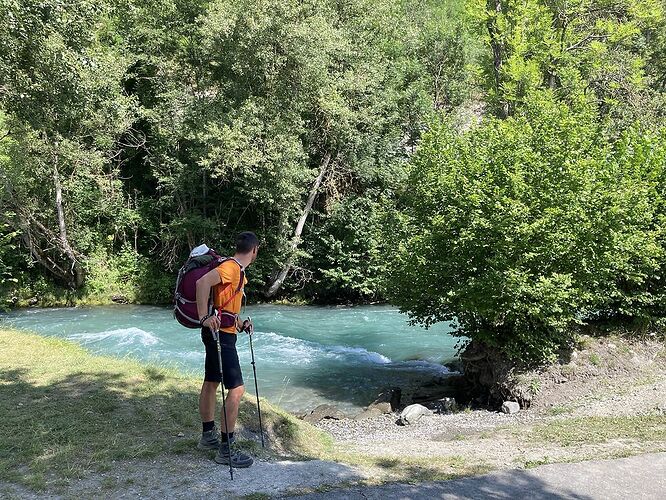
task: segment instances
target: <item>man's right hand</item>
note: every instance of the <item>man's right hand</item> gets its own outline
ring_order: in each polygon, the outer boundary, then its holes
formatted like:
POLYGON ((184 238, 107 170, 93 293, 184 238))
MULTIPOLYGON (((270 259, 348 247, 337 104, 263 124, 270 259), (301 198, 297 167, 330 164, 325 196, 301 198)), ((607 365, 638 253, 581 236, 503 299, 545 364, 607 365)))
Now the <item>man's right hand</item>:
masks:
POLYGON ((219 330, 220 325, 220 321, 218 317, 216 315, 212 315, 203 321, 202 326, 207 327, 212 331, 214 332, 219 330))

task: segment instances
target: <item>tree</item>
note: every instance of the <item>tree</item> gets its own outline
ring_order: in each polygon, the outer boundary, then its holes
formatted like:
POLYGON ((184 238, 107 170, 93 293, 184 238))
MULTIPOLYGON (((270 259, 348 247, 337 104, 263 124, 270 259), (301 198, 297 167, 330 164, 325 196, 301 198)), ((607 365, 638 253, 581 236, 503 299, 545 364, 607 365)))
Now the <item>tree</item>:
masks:
POLYGON ((498 349, 513 362, 537 363, 552 359, 560 349, 570 346, 575 334, 572 326, 602 315, 629 314, 635 317, 645 316, 649 307, 659 309, 661 298, 648 288, 664 257, 659 187, 666 155, 666 132, 646 133, 637 128, 624 131, 618 141, 604 138, 594 107, 573 108, 558 102, 551 90, 533 94, 507 119, 490 118, 476 129, 459 135, 443 122, 426 134, 414 160, 410 176, 411 189, 404 194, 402 212, 404 231, 397 234, 395 244, 399 250, 390 267, 388 297, 425 327, 439 321, 455 322, 455 333, 498 349))
MULTIPOLYGON (((376 238, 362 239, 365 249, 351 236, 376 218, 359 210, 393 204, 393 192, 404 180, 404 166, 433 110, 451 112, 467 97, 469 32, 459 21, 461 5, 420 0, 339 2, 328 0, 261 2, 219 0, 176 1, 110 0, 101 3, 17 0, 0 5, 0 107, 3 111, 9 161, 3 181, 4 222, 10 226, 17 250, 40 264, 51 281, 82 292, 103 290, 102 282, 126 275, 127 268, 154 277, 150 290, 162 289, 191 247, 204 241, 226 254, 237 230, 254 229, 262 239, 262 255, 252 274, 271 293, 292 293, 297 283, 288 281, 294 273, 317 280, 308 290, 325 289, 330 301, 354 296, 339 272, 357 275, 364 267, 353 255, 376 253, 376 238), (341 250, 335 263, 323 252, 322 241, 341 250), (346 207, 354 216, 341 224, 346 207), (335 232, 322 240, 323 227, 335 232)), ((377 297, 367 289, 374 277, 355 289, 364 297, 377 297)))
MULTIPOLYGON (((159 50, 142 55, 134 69, 133 90, 146 107, 144 128, 149 154, 138 158, 149 165, 157 186, 145 195, 158 198, 159 216, 159 237, 162 259, 169 267, 178 262, 186 247, 201 239, 228 240, 239 227, 258 229, 264 241, 264 259, 257 272, 270 279, 268 295, 275 293, 299 259, 299 248, 313 213, 323 214, 333 199, 362 195, 367 186, 392 184, 399 177, 406 154, 405 141, 413 143, 432 104, 422 66, 408 66, 418 59, 406 41, 403 11, 392 2, 294 2, 233 2, 213 1, 201 12, 196 28, 161 34, 159 50)), ((152 10, 137 17, 138 28, 127 26, 125 37, 133 45, 143 39, 140 35, 156 16, 172 18, 178 14, 152 10)), ((439 82, 439 92, 445 92, 445 83, 439 82)))
POLYGON ((582 100, 591 100, 598 106, 601 116, 610 118, 613 125, 622 120, 626 124, 638 118, 645 118, 645 112, 651 103, 645 76, 645 65, 650 56, 650 34, 663 17, 662 2, 655 0, 646 1, 622 0, 603 1, 589 0, 560 1, 556 0, 517 2, 510 0, 478 0, 472 4, 471 15, 478 24, 487 46, 482 66, 488 103, 495 115, 504 118, 514 113, 534 90, 548 88, 554 91, 558 98, 571 103, 582 100))
POLYGON ((6 115, 4 124, 11 142, 3 179, 2 202, 11 212, 4 214, 4 222, 20 233, 22 241, 33 259, 60 281, 73 287, 83 285, 85 254, 92 246, 91 228, 103 218, 111 216, 114 204, 122 204, 122 194, 118 190, 110 159, 117 153, 116 140, 129 125, 134 102, 123 94, 120 82, 127 63, 114 47, 100 43, 105 34, 108 6, 97 2, 79 2, 75 11, 59 1, 37 2, 27 1, 5 3, 0 9, 0 105, 6 115), (91 199, 103 199, 106 203, 91 203, 91 199))

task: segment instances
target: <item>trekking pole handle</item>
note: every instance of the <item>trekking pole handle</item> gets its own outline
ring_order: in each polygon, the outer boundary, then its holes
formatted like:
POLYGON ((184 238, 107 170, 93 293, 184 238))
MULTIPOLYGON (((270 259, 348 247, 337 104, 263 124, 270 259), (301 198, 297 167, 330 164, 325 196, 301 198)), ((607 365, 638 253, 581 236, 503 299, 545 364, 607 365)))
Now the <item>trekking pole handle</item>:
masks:
POLYGON ((249 315, 247 319, 243 321, 243 324, 241 330, 251 336, 254 332, 254 328, 251 317, 249 315))

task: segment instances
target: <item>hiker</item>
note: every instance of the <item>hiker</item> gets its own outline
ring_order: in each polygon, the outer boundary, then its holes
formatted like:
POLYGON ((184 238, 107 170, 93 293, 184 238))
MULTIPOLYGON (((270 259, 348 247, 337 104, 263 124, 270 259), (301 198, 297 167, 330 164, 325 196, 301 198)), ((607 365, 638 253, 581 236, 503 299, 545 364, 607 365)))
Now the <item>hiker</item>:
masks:
POLYGON ((245 389, 236 347, 237 333, 242 327, 251 328, 247 321, 243 324, 239 318, 246 282, 244 269, 255 261, 259 246, 258 238, 251 232, 244 232, 239 234, 236 240, 236 250, 233 258, 227 260, 198 279, 196 283, 196 298, 199 321, 202 326, 201 337, 205 347, 205 375, 199 399, 199 409, 203 426, 202 435, 198 445, 198 449, 216 449, 215 462, 238 468, 249 467, 253 462, 252 457, 233 448, 234 428, 238 413, 240 401, 245 389), (214 423, 217 387, 221 381, 221 370, 224 377, 223 386, 227 389, 226 410, 226 423, 224 409, 221 413, 221 429, 225 432, 225 423, 228 435, 224 432, 220 433, 214 423), (222 371, 219 366, 217 347, 213 334, 218 329, 221 347, 222 371), (214 311, 209 311, 209 299, 212 291, 214 311))

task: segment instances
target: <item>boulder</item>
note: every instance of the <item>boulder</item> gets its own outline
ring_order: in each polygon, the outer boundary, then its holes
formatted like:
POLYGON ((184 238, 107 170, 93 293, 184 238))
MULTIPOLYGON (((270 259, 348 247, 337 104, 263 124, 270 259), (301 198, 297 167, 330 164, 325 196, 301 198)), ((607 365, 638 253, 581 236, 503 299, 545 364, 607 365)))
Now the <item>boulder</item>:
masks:
POLYGON ((323 404, 318 406, 309 413, 303 416, 302 419, 307 422, 312 423, 316 423, 324 419, 332 419, 339 420, 344 418, 344 414, 337 408, 334 405, 323 404))
POLYGON ((430 402, 425 405, 436 413, 440 414, 451 413, 455 411, 457 407, 457 404, 454 398, 446 397, 430 402))
POLYGON ((376 409, 382 413, 387 414, 397 410, 400 406, 402 390, 396 387, 396 388, 387 389, 383 390, 375 400, 368 406, 367 410, 376 409))
POLYGON ((406 407, 402 412, 399 419, 399 424, 404 425, 411 425, 418 421, 422 416, 427 415, 431 415, 434 413, 424 406, 419 404, 413 404, 406 407))
POLYGON ((380 416, 391 412, 383 412, 380 408, 376 407, 369 407, 353 417, 354 420, 362 420, 380 416))
POLYGON ((520 407, 519 403, 511 401, 506 401, 502 403, 501 411, 504 413, 508 414, 512 414, 516 413, 520 411, 520 407))

